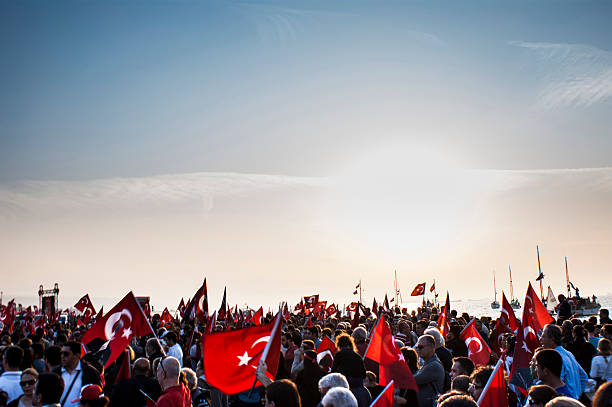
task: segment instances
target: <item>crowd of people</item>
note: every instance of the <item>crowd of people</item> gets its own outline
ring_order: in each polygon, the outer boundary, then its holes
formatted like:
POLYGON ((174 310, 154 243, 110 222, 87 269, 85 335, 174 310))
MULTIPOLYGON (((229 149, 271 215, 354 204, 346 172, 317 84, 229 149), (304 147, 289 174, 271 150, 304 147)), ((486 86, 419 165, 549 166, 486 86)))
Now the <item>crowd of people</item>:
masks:
MULTIPOLYGON (((283 320, 279 364, 274 380, 265 375, 268 368, 262 359, 255 371, 259 386, 237 394, 225 394, 207 383, 203 364, 202 333, 206 328, 185 320, 162 324, 158 314, 152 317, 151 324, 157 335, 134 339, 120 357, 105 369, 93 352, 83 353, 80 340, 87 327, 77 326, 75 320, 36 329, 34 333, 25 334, 17 326, 12 333, 3 332, 0 340, 2 363, 0 378, 0 407, 47 406, 92 406, 227 407, 369 407, 386 386, 379 382, 379 364, 364 357, 377 317, 366 308, 357 322, 354 317, 333 315, 313 321, 302 312, 290 314, 283 320), (334 355, 316 353, 325 336, 334 342, 337 350, 334 355)), ((437 324, 439 309, 425 306, 409 313, 397 307, 379 315, 388 322, 395 342, 419 389, 395 388, 392 405, 400 407, 443 407, 475 406, 493 372, 493 367, 501 358, 506 374, 511 373, 516 335, 511 333, 502 335, 498 352, 493 352, 488 364, 476 366, 468 356, 468 348, 459 334, 472 318, 465 313, 460 315, 454 310, 449 313, 450 329, 444 337, 437 324)), ((545 326, 540 335, 541 347, 534 352, 530 366, 533 385, 523 389, 506 379, 508 405, 512 407, 612 406, 612 324, 607 310, 602 309, 599 317, 559 319, 545 326)), ((475 326, 482 338, 493 345, 495 321, 485 316, 475 320, 475 326)), ((214 331, 237 329, 233 321, 226 320, 215 323, 214 331)), ((273 315, 267 314, 263 323, 272 321, 273 315)))

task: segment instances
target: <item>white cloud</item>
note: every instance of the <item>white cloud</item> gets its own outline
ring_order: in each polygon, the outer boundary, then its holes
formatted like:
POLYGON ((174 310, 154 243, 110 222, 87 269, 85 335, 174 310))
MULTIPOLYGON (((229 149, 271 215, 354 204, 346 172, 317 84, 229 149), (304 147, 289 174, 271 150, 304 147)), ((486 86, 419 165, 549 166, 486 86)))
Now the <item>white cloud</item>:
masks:
POLYGON ((592 46, 577 44, 538 43, 532 42, 511 42, 511 44, 528 49, 535 52, 541 62, 546 65, 546 84, 540 92, 535 107, 539 109, 550 109, 567 106, 587 107, 606 100, 612 96, 612 53, 592 46))
POLYGON ((0 218, 40 217, 98 213, 114 213, 161 209, 178 208, 202 210, 205 214, 213 208, 215 198, 249 193, 254 191, 296 187, 317 187, 325 185, 325 178, 294 177, 279 175, 244 174, 232 173, 191 173, 189 174, 169 174, 138 178, 113 178, 82 181, 29 181, 0 185, 0 218))

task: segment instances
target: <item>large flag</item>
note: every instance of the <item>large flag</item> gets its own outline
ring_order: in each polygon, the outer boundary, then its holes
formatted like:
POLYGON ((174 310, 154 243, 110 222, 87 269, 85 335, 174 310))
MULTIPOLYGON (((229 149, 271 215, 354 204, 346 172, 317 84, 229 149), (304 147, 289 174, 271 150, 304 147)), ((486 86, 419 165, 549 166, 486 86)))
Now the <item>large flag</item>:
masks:
POLYGON ((335 304, 331 304, 331 305, 327 307, 326 311, 329 316, 331 316, 335 315, 338 310, 335 304))
POLYGON ((462 331, 459 336, 465 343, 468 349, 468 358, 473 361, 475 365, 487 365, 490 359, 491 351, 485 340, 482 337, 475 327, 475 319, 472 319, 462 331))
POLYGON ((395 343, 388 324, 383 318, 379 318, 376 326, 371 336, 369 345, 364 355, 364 359, 367 358, 375 362, 379 363, 379 383, 384 386, 394 380, 397 387, 411 389, 417 391, 418 388, 414 378, 400 350, 395 343))
POLYGON ((370 407, 393 407, 394 403, 394 382, 395 381, 391 380, 378 396, 371 404, 370 407))
POLYGON ((96 352, 99 360, 106 368, 116 359, 127 346, 134 336, 138 337, 154 333, 153 332, 147 318, 138 304, 132 292, 130 292, 102 318, 101 318, 83 335, 82 342, 85 346, 91 343, 95 338, 104 342, 100 348, 96 352))
POLYGON ((281 316, 279 312, 272 323, 261 326, 257 326, 228 331, 209 334, 205 336, 202 344, 203 348, 204 369, 207 382, 226 394, 234 394, 251 389, 255 379, 255 371, 261 358, 266 361, 267 369, 266 375, 274 381, 280 357, 281 333, 281 316))
POLYGON ((314 305, 313 312, 315 315, 318 315, 323 312, 326 308, 327 304, 327 301, 321 301, 314 305))
POLYGON ((447 294, 445 304, 442 309, 439 317, 437 321, 437 325, 439 330, 444 338, 446 337, 450 330, 449 313, 450 315, 450 305, 449 294, 447 290, 447 294))
POLYGON ((2 322, 3 326, 8 328, 8 333, 12 333, 16 316, 16 305, 14 299, 13 299, 5 306, 3 308, 0 312, 0 322, 2 322))
POLYGON ((502 290, 502 305, 500 318, 502 323, 506 329, 515 333, 516 333, 519 325, 517 320, 513 309, 510 304, 507 300, 502 290))
POLYGON ((531 314, 534 324, 537 333, 541 332, 546 324, 554 322, 554 318, 550 315, 533 288, 529 282, 527 293, 525 299, 524 308, 529 310, 531 314))
POLYGON ((346 310, 351 312, 355 312, 357 311, 359 307, 359 303, 357 302, 351 302, 346 308, 346 310))
POLYGON ((411 296, 417 296, 424 295, 426 286, 426 283, 421 283, 416 285, 411 294, 411 296))
POLYGON ((532 315, 527 306, 523 308, 522 325, 519 327, 515 345, 512 367, 510 374, 510 382, 526 390, 532 385, 533 380, 530 369, 529 364, 534 354, 535 350, 541 345, 537 333, 535 323, 533 320, 532 315))
POLYGON ((506 385, 503 366, 503 362, 500 358, 497 363, 477 402, 479 407, 508 407, 509 405, 506 389, 506 385))
MULTIPOLYGON (((208 316, 209 309, 208 308, 208 297, 207 290, 206 277, 201 285, 192 298, 185 307, 182 315, 184 319, 189 320, 197 320, 201 322, 204 322, 208 316)), ((180 311, 180 303, 179 305, 179 313, 180 311)))

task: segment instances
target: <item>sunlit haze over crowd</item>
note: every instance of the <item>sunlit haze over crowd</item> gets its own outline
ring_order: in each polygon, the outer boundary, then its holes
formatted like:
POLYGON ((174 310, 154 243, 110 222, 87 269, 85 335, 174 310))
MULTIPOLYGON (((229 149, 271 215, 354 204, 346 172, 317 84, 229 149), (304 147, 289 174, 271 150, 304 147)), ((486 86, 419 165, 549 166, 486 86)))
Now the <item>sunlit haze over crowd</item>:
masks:
POLYGON ((69 306, 87 292, 95 305, 111 306, 128 292, 150 297, 154 307, 175 307, 207 279, 211 308, 218 306, 226 285, 229 304, 275 307, 286 299, 293 306, 302 295, 319 294, 327 301, 348 304, 360 279, 365 299, 392 297, 395 269, 405 301, 416 283, 426 282, 457 299, 493 299, 493 272, 499 289, 508 290, 508 266, 512 267, 515 295, 520 298, 538 274, 537 244, 545 281, 556 293, 565 291, 565 255, 571 279, 583 295, 610 295, 612 286, 612 1, 499 1, 92 1, 7 1, 0 3, 0 258, 3 303, 15 297, 37 304, 38 287, 60 283, 60 305, 69 306))

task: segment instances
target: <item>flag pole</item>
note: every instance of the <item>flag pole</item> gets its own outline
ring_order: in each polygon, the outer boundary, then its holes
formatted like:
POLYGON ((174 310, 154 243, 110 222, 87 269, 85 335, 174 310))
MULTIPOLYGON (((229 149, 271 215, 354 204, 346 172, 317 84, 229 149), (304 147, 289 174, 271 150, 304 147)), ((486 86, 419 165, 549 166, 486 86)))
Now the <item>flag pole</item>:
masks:
MULTIPOLYGON (((277 332, 280 325, 281 313, 282 312, 278 312, 274 320, 274 325, 271 333, 270 338, 266 344, 266 345, 259 360, 265 360, 269 352, 270 347, 273 340, 277 332)), ((257 374, 255 370, 255 376, 254 381, 252 387, 249 392, 249 398, 252 392, 256 386, 257 382, 257 374)))
MULTIPOLYGON (((374 332, 375 332, 378 327, 378 326, 383 318, 384 318, 382 314, 383 314, 381 311, 381 316, 379 317, 377 322, 376 325, 373 330, 372 330, 370 335, 374 332)), ((363 359, 365 359, 365 355, 367 355, 369 348, 371 344, 371 340, 368 344, 368 345, 365 352, 364 353, 363 359)))
POLYGON ((460 332, 459 337, 463 334, 466 329, 472 324, 473 324, 476 318, 474 316, 467 325, 466 323, 466 325, 462 331, 460 332))
POLYGON ((495 367, 486 384, 481 393, 477 403, 479 406, 483 398, 486 394, 499 369, 502 365, 502 359, 499 359, 495 367))
MULTIPOLYGON (((151 330, 159 346, 161 351, 164 356, 167 356, 159 339, 149 320, 144 313, 144 312, 138 301, 135 301, 138 306, 141 313, 151 330)), ((134 295, 131 291, 132 295, 132 296, 134 295)))

